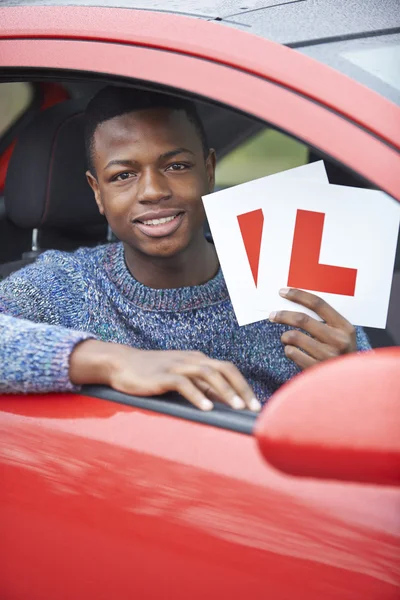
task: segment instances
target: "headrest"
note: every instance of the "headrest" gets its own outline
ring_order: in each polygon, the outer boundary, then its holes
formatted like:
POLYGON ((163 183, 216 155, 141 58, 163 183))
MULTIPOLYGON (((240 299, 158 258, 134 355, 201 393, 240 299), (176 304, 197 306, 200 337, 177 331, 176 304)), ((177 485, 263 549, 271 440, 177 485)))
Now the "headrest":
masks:
POLYGON ((21 132, 11 158, 7 173, 5 189, 5 204, 8 218, 18 227, 44 229, 49 227, 62 228, 74 228, 105 223, 104 217, 99 214, 93 193, 85 178, 86 162, 85 158, 83 114, 85 106, 81 101, 71 100, 59 104, 41 113, 21 132))

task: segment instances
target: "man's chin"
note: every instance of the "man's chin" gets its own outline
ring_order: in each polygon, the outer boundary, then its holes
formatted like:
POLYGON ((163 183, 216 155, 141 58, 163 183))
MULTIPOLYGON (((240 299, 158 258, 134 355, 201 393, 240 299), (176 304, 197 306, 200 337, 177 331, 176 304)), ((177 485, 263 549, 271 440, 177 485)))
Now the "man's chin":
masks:
POLYGON ((180 255, 188 247, 188 243, 181 240, 174 240, 172 235, 171 238, 161 238, 153 239, 150 243, 130 245, 134 251, 138 251, 143 255, 153 259, 170 259, 180 255))

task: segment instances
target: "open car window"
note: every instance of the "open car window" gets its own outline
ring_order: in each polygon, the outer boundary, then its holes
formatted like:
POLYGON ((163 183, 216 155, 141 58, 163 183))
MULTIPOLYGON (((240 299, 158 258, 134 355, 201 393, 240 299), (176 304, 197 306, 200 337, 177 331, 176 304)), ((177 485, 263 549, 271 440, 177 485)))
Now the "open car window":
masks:
MULTIPOLYGON (((330 181, 344 185, 368 186, 368 184, 322 154, 292 136, 254 118, 225 107, 198 98, 199 104, 207 133, 213 138, 213 146, 219 142, 219 131, 223 134, 220 148, 216 146, 217 154, 221 156, 216 173, 216 188, 220 189, 234 186, 255 179, 304 165, 315 160, 324 159, 330 181)), ((86 394, 130 405, 147 408, 156 412, 163 412, 186 419, 205 422, 216 426, 246 433, 251 433, 255 416, 246 414, 231 417, 232 411, 221 407, 211 416, 198 413, 194 408, 178 398, 152 400, 132 397, 96 387, 91 386, 85 389, 86 394)), ((368 330, 367 332, 374 347, 395 345, 400 345, 400 318, 398 310, 400 289, 399 285, 398 271, 395 275, 389 314, 387 330, 368 330)), ((62 232, 54 227, 41 231, 42 249, 56 248, 72 250, 76 247, 90 245, 86 240, 84 228, 79 231, 64 228, 62 232)), ((76 96, 85 104, 93 94, 89 78, 82 81, 66 81, 66 87, 74 86, 76 96)), ((16 239, 12 231, 1 238, 0 245, 4 247, 8 245, 7 235, 11 239, 16 239)), ((101 241, 96 239, 94 243, 103 243, 107 241, 103 235, 101 241)), ((9 258, 15 260, 21 257, 21 253, 9 258)), ((82 163, 82 173, 86 169, 82 163)))

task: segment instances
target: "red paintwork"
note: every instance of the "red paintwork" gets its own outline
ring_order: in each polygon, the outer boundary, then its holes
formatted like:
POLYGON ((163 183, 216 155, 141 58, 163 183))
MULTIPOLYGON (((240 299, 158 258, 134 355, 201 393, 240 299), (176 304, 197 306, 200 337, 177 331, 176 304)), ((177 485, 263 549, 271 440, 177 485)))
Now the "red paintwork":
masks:
POLYGON ((237 68, 252 74, 256 74, 299 92, 329 107, 351 119, 400 148, 400 129, 393 125, 399 121, 399 110, 397 106, 347 77, 316 61, 281 45, 229 27, 183 16, 156 13, 148 11, 83 7, 44 7, 37 6, 0 9, 1 38, 38 38, 79 39, 120 42, 167 50, 190 55, 237 68))
MULTIPOLYGON (((290 92, 261 78, 217 64, 179 54, 133 46, 92 42, 41 40, 2 40, 0 44, 0 65, 15 66, 59 68, 114 74, 176 87, 211 98, 249 113, 266 120, 321 150, 361 174, 400 201, 400 153, 350 122, 299 95, 290 92)), ((400 108, 396 113, 400 120, 400 108)))
POLYGON ((284 385, 274 396, 267 411, 259 419, 256 428, 256 435, 262 452, 270 463, 284 472, 296 475, 394 485, 400 486, 400 347, 379 349, 367 354, 356 354, 321 364, 284 385))
MULTIPOLYGON (((89 600, 136 598, 232 598, 256 598, 324 600, 382 600, 398 598, 400 586, 400 492, 396 488, 288 477, 272 469, 259 454, 256 438, 82 396, 1 397, 0 461, 2 492, 0 496, 0 596, 5 599, 54 600, 81 598, 89 600)), ((392 124, 399 118, 399 109, 348 79, 295 52, 227 28, 182 17, 106 9, 25 7, 0 9, 0 66, 57 68, 111 74, 177 87, 219 101, 267 120, 348 165, 400 200, 400 155, 382 140, 400 143, 392 124)))
POLYGON ((173 598, 177 600, 213 598, 248 598, 281 600, 293 597, 310 600, 384 600, 397 598, 400 584, 398 490, 291 478, 277 473, 262 460, 253 437, 90 398, 67 396, 2 397, 0 418, 1 462, 0 530, 3 534, 0 555, 0 588, 5 599, 90 599, 173 598))

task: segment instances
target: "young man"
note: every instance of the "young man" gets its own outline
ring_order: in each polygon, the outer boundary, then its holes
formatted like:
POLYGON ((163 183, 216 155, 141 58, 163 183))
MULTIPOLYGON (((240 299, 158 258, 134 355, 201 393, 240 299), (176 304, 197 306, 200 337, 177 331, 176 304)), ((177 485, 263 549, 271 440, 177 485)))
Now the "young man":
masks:
POLYGON ((214 246, 205 239, 203 232, 205 217, 201 196, 214 190, 215 152, 209 149, 201 122, 192 103, 158 94, 109 87, 102 90, 89 104, 86 114, 87 177, 100 212, 104 214, 120 242, 91 249, 81 249, 71 254, 57 251, 46 252, 33 264, 12 275, 0 284, 0 392, 40 392, 73 390, 83 384, 104 384, 125 393, 148 396, 176 390, 201 410, 211 410, 213 398, 222 401, 236 409, 247 408, 256 411, 279 386, 301 370, 331 357, 369 347, 365 334, 354 328, 330 306, 314 295, 296 290, 286 290, 281 293, 299 304, 313 309, 325 322, 320 322, 299 312, 284 311, 272 314, 269 320, 238 328, 214 246))

